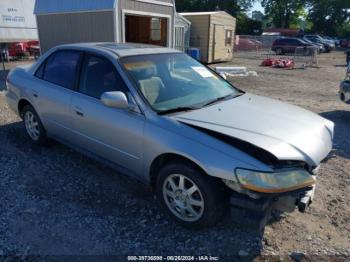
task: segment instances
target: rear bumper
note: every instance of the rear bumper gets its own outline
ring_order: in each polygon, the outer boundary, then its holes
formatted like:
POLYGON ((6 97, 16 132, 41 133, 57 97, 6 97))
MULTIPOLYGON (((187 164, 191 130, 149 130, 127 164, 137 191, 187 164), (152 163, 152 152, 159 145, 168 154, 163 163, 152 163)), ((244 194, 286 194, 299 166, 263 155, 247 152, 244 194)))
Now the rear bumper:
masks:
POLYGON ((8 90, 6 91, 5 92, 5 97, 7 104, 11 110, 17 114, 18 115, 19 115, 18 108, 18 99, 16 95, 8 90))

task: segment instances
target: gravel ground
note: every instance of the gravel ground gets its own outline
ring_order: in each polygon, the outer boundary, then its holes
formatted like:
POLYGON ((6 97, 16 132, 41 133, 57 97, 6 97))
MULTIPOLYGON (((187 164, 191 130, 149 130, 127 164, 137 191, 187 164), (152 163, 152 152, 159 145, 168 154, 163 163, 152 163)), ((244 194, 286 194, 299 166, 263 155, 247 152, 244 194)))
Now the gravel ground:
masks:
MULTIPOLYGON (((315 201, 305 215, 296 212, 270 223, 266 228, 265 235, 261 238, 257 232, 236 226, 227 217, 216 227, 199 231, 187 230, 171 222, 160 211, 149 189, 78 153, 56 142, 52 142, 46 147, 37 147, 27 139, 19 119, 8 109, 3 96, 0 91, 0 234, 0 255, 16 255, 25 259, 36 254, 35 260, 62 259, 61 255, 205 255, 218 256, 227 261, 235 260, 239 255, 242 260, 255 259, 259 261, 292 257, 297 260, 304 254, 326 260, 333 255, 350 257, 350 105, 341 104, 337 96, 339 82, 345 76, 344 55, 340 52, 320 56, 321 69, 291 70, 260 68, 257 60, 243 59, 235 59, 233 64, 247 67, 258 72, 258 76, 240 77, 233 79, 233 83, 245 91, 271 97, 301 106, 320 114, 336 123, 335 148, 320 170, 315 201)), ((0 83, 1 92, 4 83, 0 83)))

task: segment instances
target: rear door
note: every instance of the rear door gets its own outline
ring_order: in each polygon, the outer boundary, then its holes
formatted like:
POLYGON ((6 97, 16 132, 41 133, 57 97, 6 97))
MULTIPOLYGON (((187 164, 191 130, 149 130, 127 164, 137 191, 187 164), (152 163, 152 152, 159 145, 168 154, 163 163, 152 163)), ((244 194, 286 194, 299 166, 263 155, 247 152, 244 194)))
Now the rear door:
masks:
POLYGON ((60 50, 49 56, 41 65, 38 69, 35 75, 38 80, 35 86, 30 87, 34 102, 35 109, 37 110, 44 125, 49 135, 66 140, 71 140, 71 133, 72 121, 70 111, 70 104, 72 95, 76 85, 78 65, 82 54, 80 51, 70 50, 60 50))
POLYGON ((118 91, 122 91, 127 95, 132 103, 131 95, 126 85, 118 72, 114 66, 107 58, 93 54, 86 54, 83 60, 78 92, 72 96, 71 108, 71 112, 73 120, 74 138, 76 145, 96 156, 106 159, 121 167, 126 169, 133 174, 141 173, 142 167, 143 133, 145 119, 143 114, 127 110, 108 107, 103 104, 100 99, 103 92, 118 91))

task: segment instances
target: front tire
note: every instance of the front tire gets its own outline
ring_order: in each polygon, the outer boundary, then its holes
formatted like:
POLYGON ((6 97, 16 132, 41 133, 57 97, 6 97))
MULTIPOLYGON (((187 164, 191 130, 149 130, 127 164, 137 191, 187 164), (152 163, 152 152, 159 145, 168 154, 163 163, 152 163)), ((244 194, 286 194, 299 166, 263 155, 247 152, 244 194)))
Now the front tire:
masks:
POLYGON ((23 109, 22 114, 24 126, 27 134, 32 141, 36 144, 40 145, 44 144, 47 140, 46 132, 43 126, 39 117, 34 108, 30 105, 26 105, 23 109))
POLYGON ((216 224, 222 217, 224 213, 225 201, 219 189, 216 181, 197 168, 190 164, 176 161, 168 164, 162 168, 157 178, 156 191, 157 198, 165 212, 169 214, 173 219, 182 225, 187 227, 198 228, 211 226, 216 224))

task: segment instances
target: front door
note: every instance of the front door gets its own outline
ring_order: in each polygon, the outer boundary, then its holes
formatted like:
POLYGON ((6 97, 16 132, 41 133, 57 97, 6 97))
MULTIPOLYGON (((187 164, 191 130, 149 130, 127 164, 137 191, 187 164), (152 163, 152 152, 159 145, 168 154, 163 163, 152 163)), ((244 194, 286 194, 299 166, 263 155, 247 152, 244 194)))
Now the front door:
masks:
POLYGON ((103 57, 87 54, 84 59, 79 86, 79 92, 72 95, 71 110, 73 121, 73 131, 76 144, 89 152, 102 158, 108 160, 134 174, 140 174, 142 169, 143 136, 143 132, 145 120, 143 115, 127 110, 118 109, 105 106, 100 100, 101 96, 104 92, 117 91, 122 91, 127 94, 130 92, 114 66, 110 61, 103 57))

